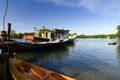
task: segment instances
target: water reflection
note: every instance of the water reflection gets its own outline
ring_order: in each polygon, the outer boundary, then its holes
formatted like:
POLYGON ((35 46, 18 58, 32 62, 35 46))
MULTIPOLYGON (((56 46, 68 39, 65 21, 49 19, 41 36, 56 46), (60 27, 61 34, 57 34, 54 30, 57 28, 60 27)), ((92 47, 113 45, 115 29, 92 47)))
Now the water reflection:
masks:
POLYGON ((64 49, 59 49, 54 51, 46 52, 40 55, 41 56, 37 58, 39 59, 44 60, 57 60, 57 59, 61 60, 67 57, 68 55, 68 49, 66 48, 64 49))
POLYGON ((117 48, 117 55, 118 65, 119 70, 120 68, 120 45, 118 45, 117 48))
POLYGON ((45 60, 53 60, 57 59, 61 56, 64 56, 64 58, 68 55, 67 52, 68 54, 68 49, 66 48, 61 48, 63 49, 50 50, 35 52, 26 52, 16 53, 15 57, 26 61, 31 62, 38 59, 45 60), (58 56, 59 56, 59 57, 58 58, 58 56))
POLYGON ((69 55, 69 49, 68 48, 64 48, 62 49, 50 50, 46 51, 36 52, 22 53, 18 53, 14 56, 17 58, 27 61, 31 63, 45 68, 56 72, 62 73, 62 69, 64 65, 65 67, 66 63, 65 65, 64 62, 69 55))
POLYGON ((40 55, 32 52, 20 52, 22 53, 17 53, 16 52, 15 57, 22 60, 30 62, 35 60, 33 59, 35 59, 40 55))

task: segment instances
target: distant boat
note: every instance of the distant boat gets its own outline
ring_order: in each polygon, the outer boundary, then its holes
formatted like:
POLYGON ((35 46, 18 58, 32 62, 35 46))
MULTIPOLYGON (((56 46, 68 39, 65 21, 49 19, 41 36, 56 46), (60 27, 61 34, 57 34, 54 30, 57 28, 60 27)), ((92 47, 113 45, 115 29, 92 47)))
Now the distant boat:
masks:
POLYGON ((108 45, 116 45, 118 43, 116 41, 109 36, 107 37, 108 45))
POLYGON ((11 73, 13 78, 15 79, 13 80, 76 80, 74 79, 69 77, 55 72, 48 70, 45 69, 34 65, 18 59, 15 58, 11 59, 13 58, 9 59, 9 65, 10 73, 11 73))

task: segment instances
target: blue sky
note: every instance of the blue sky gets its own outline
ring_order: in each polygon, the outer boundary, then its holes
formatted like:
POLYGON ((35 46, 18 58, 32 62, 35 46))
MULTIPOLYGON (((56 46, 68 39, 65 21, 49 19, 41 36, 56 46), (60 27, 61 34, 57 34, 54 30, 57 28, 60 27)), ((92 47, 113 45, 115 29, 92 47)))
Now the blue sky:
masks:
MULTIPOLYGON (((9 23, 12 23, 12 29, 14 29, 17 33, 22 32, 34 32, 34 28, 40 29, 43 25, 44 26, 49 29, 58 28, 62 29, 62 28, 71 30, 71 33, 84 34, 109 34, 116 33, 117 30, 116 29, 117 25, 120 24, 120 4, 119 6, 120 0, 9 0, 9 5, 8 12, 6 18, 6 26, 8 22, 9 23)), ((5 6, 5 0, 0 0, 0 29, 3 29, 2 20, 4 12, 5 6)))

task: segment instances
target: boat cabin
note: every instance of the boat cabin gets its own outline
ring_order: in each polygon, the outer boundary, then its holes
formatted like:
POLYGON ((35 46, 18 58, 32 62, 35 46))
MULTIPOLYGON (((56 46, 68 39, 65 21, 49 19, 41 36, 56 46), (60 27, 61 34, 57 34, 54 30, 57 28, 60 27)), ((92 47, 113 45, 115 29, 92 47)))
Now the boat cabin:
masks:
POLYGON ((36 30, 35 35, 33 36, 42 38, 46 39, 49 39, 49 41, 53 41, 54 39, 54 32, 52 30, 44 29, 39 29, 41 30, 36 30))
POLYGON ((59 39, 68 39, 69 34, 69 30, 59 29, 53 29, 53 30, 55 33, 56 38, 59 39))
POLYGON ((34 42, 40 42, 51 41, 49 42, 57 40, 59 39, 60 40, 68 39, 69 34, 69 30, 59 29, 51 29, 53 30, 42 28, 44 29, 40 29, 36 30, 35 28, 35 35, 33 36, 27 36, 29 35, 22 37, 25 39, 30 40, 34 42))

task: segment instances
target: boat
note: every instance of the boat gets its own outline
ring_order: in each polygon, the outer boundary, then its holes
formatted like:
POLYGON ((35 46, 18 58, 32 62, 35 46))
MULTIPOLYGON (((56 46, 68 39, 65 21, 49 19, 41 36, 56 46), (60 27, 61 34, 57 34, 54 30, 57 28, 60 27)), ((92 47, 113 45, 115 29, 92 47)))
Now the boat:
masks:
POLYGON ((116 45, 117 43, 116 39, 114 39, 109 36, 107 37, 108 45, 116 45))
POLYGON ((34 36, 32 35, 24 35, 23 38, 24 41, 19 41, 21 40, 17 41, 13 40, 13 42, 2 42, 0 45, 3 46, 9 46, 13 52, 23 52, 38 51, 44 51, 48 49, 48 50, 50 49, 65 48, 67 44, 75 43, 74 42, 75 37, 76 39, 76 35, 69 35, 69 30, 59 29, 47 30, 49 29, 42 29, 38 30, 35 30, 35 34, 34 36))
POLYGON ((108 45, 116 45, 118 43, 114 42, 109 42, 108 45))
POLYGON ((64 48, 67 46, 65 45, 72 44, 74 41, 74 39, 70 39, 63 41, 61 41, 57 42, 59 41, 49 42, 15 42, 17 41, 9 42, 4 42, 0 43, 2 49, 3 46, 5 50, 7 50, 7 48, 5 49, 5 47, 9 47, 12 51, 16 53, 21 52, 29 52, 33 51, 31 52, 36 51, 43 51, 53 49, 54 50, 55 49, 59 49, 64 48))
POLYGON ((9 66, 10 72, 12 76, 14 79, 15 80, 76 80, 74 79, 69 77, 55 72, 51 71, 35 65, 29 63, 15 58, 10 58, 9 61, 9 66))

